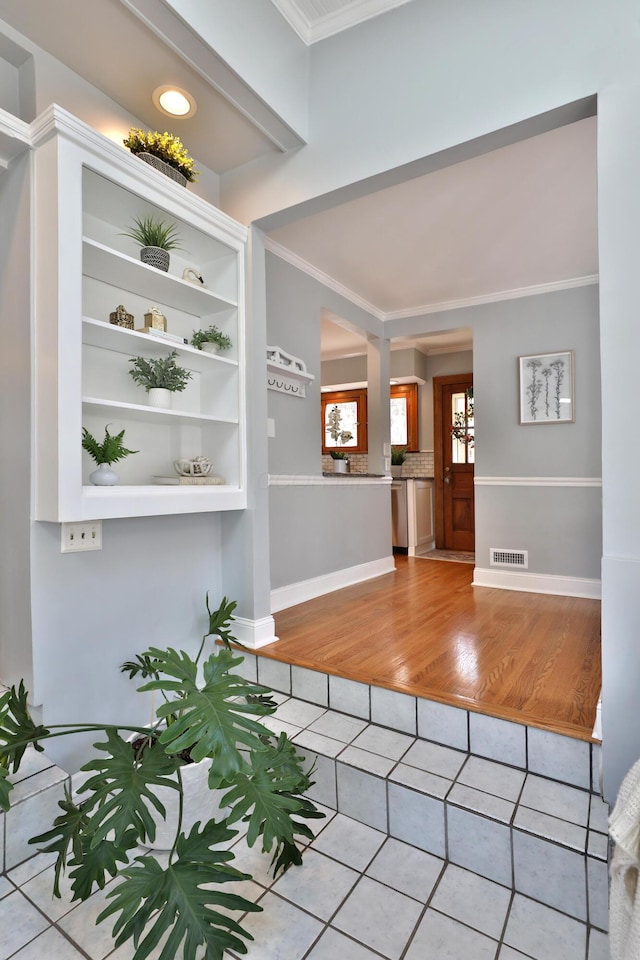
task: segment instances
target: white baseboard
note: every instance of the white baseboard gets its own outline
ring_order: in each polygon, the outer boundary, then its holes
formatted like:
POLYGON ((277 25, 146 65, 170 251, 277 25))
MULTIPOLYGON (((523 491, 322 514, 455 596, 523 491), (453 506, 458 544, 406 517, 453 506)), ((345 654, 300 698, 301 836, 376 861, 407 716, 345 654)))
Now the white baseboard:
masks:
POLYGON ((351 567, 275 589, 271 591, 271 610, 275 612, 342 588, 380 576, 395 571, 395 565, 393 556, 383 558, 351 567))
POLYGON ((239 642, 252 649, 256 649, 278 640, 278 638, 275 634, 275 623, 272 615, 258 620, 252 620, 240 617, 234 617, 232 624, 232 631, 235 637, 239 642))
POLYGON ((598 599, 601 597, 601 581, 593 579, 560 576, 500 570, 475 567, 474 571, 473 586, 477 586, 526 592, 598 599))

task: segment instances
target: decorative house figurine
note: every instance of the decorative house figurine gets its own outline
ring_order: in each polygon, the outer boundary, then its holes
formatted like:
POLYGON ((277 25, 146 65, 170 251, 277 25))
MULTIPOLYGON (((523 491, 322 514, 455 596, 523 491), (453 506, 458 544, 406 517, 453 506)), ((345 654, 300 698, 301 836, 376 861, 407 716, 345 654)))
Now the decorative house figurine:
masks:
POLYGON ((110 324, 130 329, 134 329, 134 315, 126 311, 125 306, 121 304, 117 306, 116 310, 110 313, 109 316, 110 324))
POLYGON ((159 330, 163 332, 167 332, 167 321, 165 317, 157 306, 152 306, 149 311, 144 314, 145 325, 154 330, 159 330))

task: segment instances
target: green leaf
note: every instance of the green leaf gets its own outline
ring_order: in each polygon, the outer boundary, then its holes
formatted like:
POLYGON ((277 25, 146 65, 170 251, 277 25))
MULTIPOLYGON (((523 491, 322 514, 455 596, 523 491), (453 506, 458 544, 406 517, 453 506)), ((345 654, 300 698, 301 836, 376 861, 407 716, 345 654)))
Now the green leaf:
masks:
POLYGON ((101 890, 106 886, 107 876, 114 878, 121 870, 118 864, 129 864, 128 851, 136 847, 138 843, 138 835, 134 829, 125 834, 120 845, 115 844, 112 840, 102 840, 98 845, 93 845, 91 836, 87 835, 82 838, 82 851, 79 857, 75 857, 68 863, 75 868, 69 873, 72 881, 71 887, 73 894, 72 900, 87 900, 92 893, 96 884, 101 890))
POLYGON ((205 945, 207 960, 223 960, 224 950, 231 949, 242 954, 246 953, 246 946, 240 938, 253 939, 232 918, 216 909, 221 907, 224 911, 259 912, 262 908, 241 896, 220 892, 217 888, 225 882, 251 878, 225 863, 234 856, 229 852, 212 850, 212 846, 234 835, 223 825, 210 820, 200 832, 200 823, 195 824, 188 837, 182 834, 177 845, 177 859, 164 869, 152 857, 139 857, 134 864, 121 870, 122 881, 107 895, 114 900, 97 918, 98 923, 119 912, 113 931, 116 948, 132 938, 136 950, 133 960, 145 960, 158 945, 164 936, 168 936, 157 960, 173 960, 177 955, 186 960, 195 960, 200 946, 205 945))
POLYGON ((9 775, 8 767, 0 766, 0 810, 7 812, 10 808, 9 794, 13 788, 13 784, 7 779, 9 775))
POLYGON ((311 781, 302 769, 302 759, 296 755, 294 747, 285 734, 281 734, 275 746, 270 743, 260 753, 251 753, 251 773, 239 773, 230 790, 223 795, 222 804, 232 808, 228 818, 230 824, 242 818, 249 823, 247 838, 248 845, 253 846, 259 836, 263 837, 262 849, 268 852, 276 842, 276 848, 273 859, 275 870, 285 869, 292 863, 300 863, 301 859, 295 845, 295 834, 311 837, 311 832, 305 824, 293 819, 295 814, 304 818, 322 816, 312 803, 296 794, 311 787, 311 781))
POLYGON ((147 749, 137 756, 131 744, 123 739, 111 728, 107 733, 107 743, 94 743, 95 748, 108 754, 103 758, 97 758, 82 766, 82 771, 98 771, 80 787, 79 793, 89 792, 91 796, 84 802, 84 809, 91 814, 86 831, 92 835, 91 846, 95 845, 104 840, 110 831, 114 831, 114 842, 119 846, 126 842, 128 830, 133 827, 141 841, 155 839, 155 823, 145 800, 155 808, 162 817, 166 816, 165 808, 151 788, 163 786, 175 790, 179 789, 178 783, 172 778, 181 762, 174 757, 170 757, 158 749, 147 749))
POLYGON ((161 705, 156 712, 159 718, 171 717, 171 723, 158 739, 168 754, 177 754, 190 749, 192 761, 197 762, 209 756, 213 759, 208 782, 213 787, 223 780, 231 780, 237 772, 247 767, 239 745, 254 750, 265 749, 260 737, 269 732, 251 717, 272 713, 274 709, 262 703, 247 703, 241 698, 265 693, 266 689, 228 671, 244 661, 225 648, 211 655, 203 665, 204 685, 199 689, 196 683, 197 665, 184 651, 149 649, 149 655, 158 661, 158 669, 164 676, 143 686, 139 690, 161 690, 166 694, 177 693, 180 698, 161 705))
POLYGON ((35 724, 30 715, 27 702, 27 692, 21 680, 18 690, 13 686, 0 699, 0 767, 11 768, 14 773, 18 770, 25 751, 29 745, 33 745, 37 751, 42 752, 43 748, 37 741, 50 735, 48 731, 44 726, 35 724))
POLYGON ((105 437, 101 444, 86 428, 82 427, 82 447, 87 451, 97 464, 105 463, 110 464, 117 462, 127 456, 137 453, 138 451, 130 450, 124 447, 123 441, 125 429, 116 435, 109 434, 109 423, 105 428, 105 437))
POLYGON ((82 835, 88 823, 88 819, 82 808, 74 803, 69 788, 65 787, 65 799, 57 802, 63 813, 55 819, 52 829, 30 839, 29 844, 47 844, 41 848, 41 852, 56 853, 57 857, 55 867, 54 894, 57 898, 61 896, 59 885, 61 875, 65 869, 70 851, 75 859, 81 856, 83 848, 82 835))
POLYGON ((223 597, 219 607, 212 612, 209 605, 209 595, 207 591, 206 598, 206 606, 209 617, 209 627, 207 636, 216 636, 220 638, 225 646, 229 648, 231 642, 239 643, 236 638, 232 636, 230 626, 233 612, 237 606, 237 601, 229 602, 226 596, 223 597))

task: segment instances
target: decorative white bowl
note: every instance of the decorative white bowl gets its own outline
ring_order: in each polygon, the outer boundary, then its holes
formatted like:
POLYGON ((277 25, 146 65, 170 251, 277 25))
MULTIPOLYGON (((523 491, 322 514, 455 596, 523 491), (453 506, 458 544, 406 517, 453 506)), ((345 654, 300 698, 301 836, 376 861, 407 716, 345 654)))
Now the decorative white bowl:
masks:
POLYGON ((189 459, 180 459, 174 462, 174 467, 177 473, 182 476, 189 476, 193 477, 202 476, 207 476, 210 472, 212 468, 212 462, 206 457, 201 456, 189 459))

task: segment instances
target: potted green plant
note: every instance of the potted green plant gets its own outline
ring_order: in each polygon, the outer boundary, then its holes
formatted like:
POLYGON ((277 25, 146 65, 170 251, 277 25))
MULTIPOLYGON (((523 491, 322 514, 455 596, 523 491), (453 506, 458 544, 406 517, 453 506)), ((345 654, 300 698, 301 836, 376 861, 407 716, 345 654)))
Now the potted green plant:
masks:
POLYGON ((335 473, 346 473, 348 468, 348 459, 346 451, 336 450, 330 451, 330 455, 333 461, 333 469, 335 473))
POLYGON ((197 180, 198 172, 194 167, 194 160, 190 156, 179 137, 167 132, 145 131, 139 128, 131 128, 123 143, 134 154, 167 176, 184 186, 187 182, 197 180))
POLYGON ((171 407, 171 398, 173 393, 184 391, 192 376, 191 372, 177 365, 175 360, 178 351, 173 350, 166 357, 154 358, 147 358, 141 357, 131 358, 129 362, 133 364, 133 368, 129 372, 135 383, 144 387, 148 394, 150 406, 165 408, 171 407))
POLYGON ((95 485, 111 486, 117 483, 119 478, 117 473, 111 469, 111 465, 139 451, 130 450, 125 447, 123 441, 125 430, 115 435, 109 434, 108 423, 105 427, 105 435, 103 441, 99 442, 86 428, 82 428, 82 448, 89 453, 98 468, 89 475, 90 482, 95 485))
POLYGON ((224 333, 214 324, 205 329, 194 331, 191 340, 191 345, 200 350, 214 353, 223 350, 229 349, 232 345, 232 341, 230 337, 224 333))
POLYGON ((313 785, 286 733, 276 737, 259 720, 276 709, 267 688, 243 679, 236 671, 244 659, 233 651, 230 625, 235 604, 224 599, 212 613, 207 599, 208 627, 195 658, 182 651, 151 647, 121 669, 144 680, 137 692, 157 691, 161 698, 150 725, 77 723, 45 727, 32 719, 27 706, 28 696, 23 682, 0 696, 0 810, 9 811, 12 782, 7 778, 18 770, 26 749, 32 744, 40 752, 49 738, 92 732, 102 737, 94 746, 98 754, 80 769, 87 777, 74 796, 66 789, 54 826, 29 841, 56 857, 53 894, 60 898, 60 877, 68 870, 73 901, 83 901, 117 875, 118 879, 108 894, 109 904, 97 918, 97 923, 117 915, 113 929, 115 948, 132 939, 134 960, 144 960, 165 936, 158 960, 207 958, 221 960, 226 949, 247 953, 243 938, 252 938, 230 915, 263 909, 242 896, 220 891, 223 883, 252 879, 229 864, 235 858, 228 842, 238 835, 234 825, 246 824, 249 847, 259 841, 264 852, 272 852, 273 875, 303 861, 295 837, 313 838, 306 819, 324 816, 302 795, 313 785), (198 823, 184 824, 185 776, 190 762, 208 761, 208 802, 199 808, 198 823), (157 814, 162 819, 168 814, 161 795, 169 793, 178 797, 175 830, 166 866, 140 848, 155 843, 157 814), (203 660, 206 638, 218 638, 221 643, 203 660))
POLYGON ((391 472, 392 476, 402 476, 402 466, 406 459, 406 447, 399 445, 392 445, 391 450, 391 472))
POLYGON ((179 249, 181 245, 178 236, 178 229, 175 223, 167 223, 153 216, 138 218, 133 218, 133 228, 122 235, 129 237, 141 245, 140 258, 142 262, 164 272, 168 271, 170 263, 170 250, 179 249))

